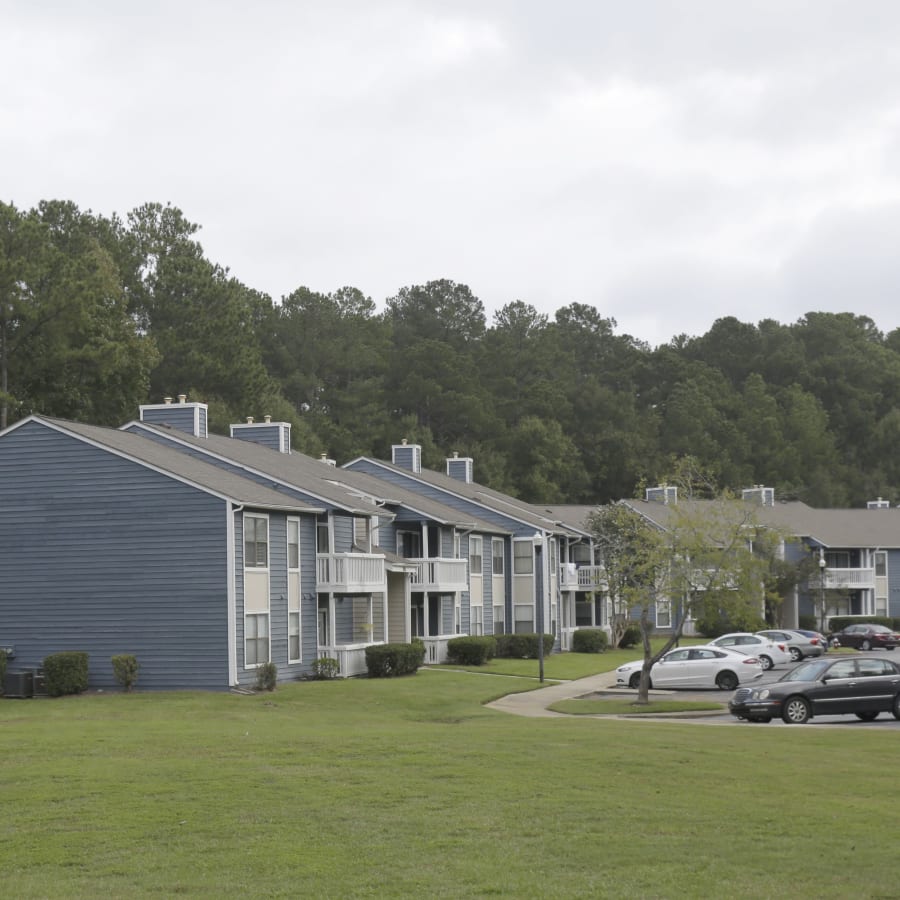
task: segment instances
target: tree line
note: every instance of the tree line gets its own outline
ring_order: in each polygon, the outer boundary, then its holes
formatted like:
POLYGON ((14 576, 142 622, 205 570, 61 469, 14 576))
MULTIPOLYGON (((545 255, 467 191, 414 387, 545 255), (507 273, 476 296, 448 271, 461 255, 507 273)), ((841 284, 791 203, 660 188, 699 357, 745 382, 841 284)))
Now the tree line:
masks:
POLYGON ((379 307, 359 289, 345 286, 324 294, 300 286, 279 302, 239 281, 205 256, 197 228, 175 206, 148 203, 122 217, 96 215, 66 201, 45 201, 26 211, 0 202, 0 428, 32 412, 114 426, 135 417, 138 405, 183 392, 210 405, 210 429, 223 432, 250 414, 291 422, 295 449, 344 461, 363 453, 389 459, 391 445, 404 437, 423 446, 423 464, 439 470, 454 451, 474 458, 476 479, 535 503, 598 503, 634 495, 689 455, 723 487, 773 486, 779 496, 823 506, 859 505, 878 496, 900 502, 900 328, 885 335, 863 314, 810 312, 792 324, 719 318, 704 336, 682 335, 657 348, 616 330, 616 322, 589 305, 573 301, 548 317, 523 300, 511 300, 488 320, 483 305, 467 286, 445 279, 403 287, 379 307))

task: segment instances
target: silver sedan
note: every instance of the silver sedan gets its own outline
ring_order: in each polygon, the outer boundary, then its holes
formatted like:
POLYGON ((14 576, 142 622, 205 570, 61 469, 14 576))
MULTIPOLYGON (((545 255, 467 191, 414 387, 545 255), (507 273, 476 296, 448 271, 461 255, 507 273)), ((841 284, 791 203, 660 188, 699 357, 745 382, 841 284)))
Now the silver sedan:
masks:
POLYGON ((806 635, 798 631, 783 629, 772 629, 756 632, 756 633, 778 643, 782 643, 786 645, 793 661, 799 661, 807 657, 817 657, 828 651, 821 638, 806 635))

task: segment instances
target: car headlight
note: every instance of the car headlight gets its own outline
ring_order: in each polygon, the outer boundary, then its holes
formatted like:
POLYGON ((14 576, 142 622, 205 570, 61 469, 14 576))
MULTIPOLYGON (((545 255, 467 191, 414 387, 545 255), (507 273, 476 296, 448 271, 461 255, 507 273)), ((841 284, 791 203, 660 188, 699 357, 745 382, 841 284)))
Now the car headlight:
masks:
POLYGON ((752 698, 758 700, 763 700, 768 698, 770 693, 768 689, 762 688, 764 689, 754 690, 752 693, 752 698))

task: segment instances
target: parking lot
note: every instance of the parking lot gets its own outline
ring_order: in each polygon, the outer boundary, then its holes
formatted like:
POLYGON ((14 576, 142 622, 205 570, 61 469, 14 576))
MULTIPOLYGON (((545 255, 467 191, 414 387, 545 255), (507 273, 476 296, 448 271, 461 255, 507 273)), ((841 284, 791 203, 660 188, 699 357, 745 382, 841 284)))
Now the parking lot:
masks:
MULTIPOLYGON (((727 703, 733 693, 710 689, 691 691, 683 690, 653 692, 659 695, 664 694, 674 699, 689 700, 721 701, 725 706, 722 713, 707 713, 693 717, 679 717, 678 721, 689 721, 704 724, 728 724, 755 729, 774 727, 780 728, 797 726, 788 726, 778 717, 767 723, 740 721, 727 710, 727 703)), ((873 722, 863 722, 852 715, 815 716, 805 727, 818 728, 825 727, 893 729, 900 730, 900 722, 889 713, 883 713, 873 722)), ((755 685, 762 685, 776 681, 800 663, 789 663, 765 672, 755 685)), ((900 650, 894 651, 877 650, 855 653, 860 657, 881 657, 886 655, 892 660, 896 652, 898 657, 896 661, 900 664, 900 650)))

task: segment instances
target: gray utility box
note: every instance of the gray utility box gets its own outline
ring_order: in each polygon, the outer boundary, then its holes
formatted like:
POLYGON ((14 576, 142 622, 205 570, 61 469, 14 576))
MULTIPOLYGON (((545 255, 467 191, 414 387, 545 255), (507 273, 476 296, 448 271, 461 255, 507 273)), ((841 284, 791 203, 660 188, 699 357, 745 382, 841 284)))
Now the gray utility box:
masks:
POLYGON ((4 690, 4 696, 7 698, 30 698, 34 696, 34 675, 33 670, 26 670, 10 671, 8 670, 5 675, 3 684, 4 690))

